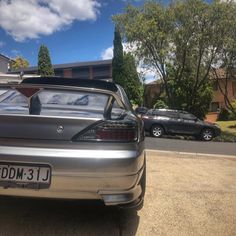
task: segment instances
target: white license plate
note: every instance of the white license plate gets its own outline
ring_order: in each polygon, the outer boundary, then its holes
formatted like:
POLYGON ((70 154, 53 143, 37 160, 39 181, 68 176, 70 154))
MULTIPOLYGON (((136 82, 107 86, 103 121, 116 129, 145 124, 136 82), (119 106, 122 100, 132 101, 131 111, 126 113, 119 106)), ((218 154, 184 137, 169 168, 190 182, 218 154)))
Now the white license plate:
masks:
POLYGON ((33 183, 46 185, 50 185, 51 177, 51 170, 50 166, 42 165, 26 165, 22 164, 0 163, 0 182, 15 183, 33 183))

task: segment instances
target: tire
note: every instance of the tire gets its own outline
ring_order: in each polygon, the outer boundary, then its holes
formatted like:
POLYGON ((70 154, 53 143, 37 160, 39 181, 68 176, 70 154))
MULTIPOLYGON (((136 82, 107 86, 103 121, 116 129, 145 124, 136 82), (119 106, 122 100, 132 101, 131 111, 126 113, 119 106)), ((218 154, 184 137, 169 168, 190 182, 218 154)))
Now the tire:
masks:
POLYGON ((204 141, 211 141, 213 139, 214 135, 213 131, 212 130, 207 128, 208 129, 204 129, 201 133, 201 139, 204 141))
POLYGON ((158 138, 159 138, 164 134, 164 130, 162 126, 158 125, 154 125, 153 127, 152 125, 151 134, 152 136, 158 138))

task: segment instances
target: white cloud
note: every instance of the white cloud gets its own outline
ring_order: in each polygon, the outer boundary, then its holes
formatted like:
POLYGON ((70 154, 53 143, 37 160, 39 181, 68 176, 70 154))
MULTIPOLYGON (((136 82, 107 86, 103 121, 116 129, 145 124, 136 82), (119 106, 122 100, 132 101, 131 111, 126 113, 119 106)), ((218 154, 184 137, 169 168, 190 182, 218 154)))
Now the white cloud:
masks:
MULTIPOLYGON (((144 77, 145 79, 145 83, 148 83, 153 81, 157 79, 155 70, 153 69, 155 68, 151 68, 144 65, 143 62, 140 62, 137 68, 138 73, 144 77)), ((103 60, 112 59, 113 57, 113 46, 111 46, 102 51, 101 55, 101 59, 103 60)), ((123 48, 125 52, 131 52, 134 50, 135 46, 134 44, 133 46, 129 44, 123 43, 123 48)))
POLYGON ((37 38, 41 35, 49 35, 71 24, 73 21, 96 20, 99 10, 100 4, 95 0, 26 0, 0 0, 0 26, 17 41, 23 41, 26 39, 30 39, 37 38))
POLYGON ((108 47, 108 48, 102 51, 101 55, 101 59, 103 60, 112 59, 113 57, 113 47, 108 47))

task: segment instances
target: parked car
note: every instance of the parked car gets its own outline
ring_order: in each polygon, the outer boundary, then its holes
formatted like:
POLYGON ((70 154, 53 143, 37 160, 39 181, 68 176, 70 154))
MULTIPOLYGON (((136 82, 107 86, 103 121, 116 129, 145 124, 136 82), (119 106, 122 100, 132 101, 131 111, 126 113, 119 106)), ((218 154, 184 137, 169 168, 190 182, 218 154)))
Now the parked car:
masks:
POLYGON ((17 85, 0 84, 0 195, 47 198, 76 199, 100 199, 107 205, 114 205, 122 207, 134 207, 141 208, 145 193, 146 169, 144 143, 144 129, 142 120, 138 118, 130 108, 131 106, 123 89, 116 84, 103 81, 55 78, 30 78, 17 85))
POLYGON ((203 121, 199 119, 195 116, 185 111, 165 109, 153 109, 148 111, 145 115, 142 116, 143 122, 144 120, 145 131, 150 133, 154 137, 158 138, 165 134, 172 135, 186 135, 195 136, 195 137, 205 141, 209 141, 213 138, 217 136, 221 133, 220 127, 216 124, 211 123, 203 121))

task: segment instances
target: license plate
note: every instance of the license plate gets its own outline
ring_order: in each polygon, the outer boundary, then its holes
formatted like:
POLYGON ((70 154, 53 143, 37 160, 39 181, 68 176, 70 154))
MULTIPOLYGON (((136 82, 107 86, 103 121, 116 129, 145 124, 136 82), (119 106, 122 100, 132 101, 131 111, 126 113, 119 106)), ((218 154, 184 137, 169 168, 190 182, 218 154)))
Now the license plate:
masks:
POLYGON ((6 188, 11 187, 33 188, 34 189, 47 188, 50 186, 51 178, 51 167, 48 165, 37 165, 5 163, 0 163, 0 186, 2 186, 6 188))

